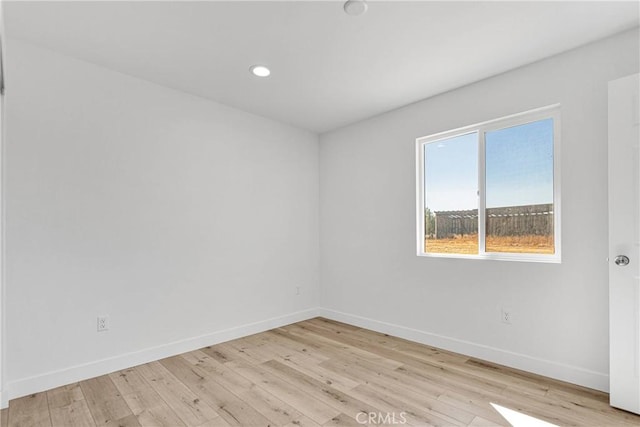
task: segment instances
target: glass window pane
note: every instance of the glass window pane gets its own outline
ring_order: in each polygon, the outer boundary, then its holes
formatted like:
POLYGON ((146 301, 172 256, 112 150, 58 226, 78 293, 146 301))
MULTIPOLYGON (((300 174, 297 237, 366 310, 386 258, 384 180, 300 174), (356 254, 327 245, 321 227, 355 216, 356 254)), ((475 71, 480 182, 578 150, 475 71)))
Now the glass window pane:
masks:
POLYGON ((426 144, 424 149, 425 181, 425 253, 478 254, 478 200, 477 193, 478 171, 478 134, 475 132, 426 144))
POLYGON ((486 252, 530 253, 547 254, 554 254, 553 187, 553 118, 538 121, 485 133, 486 177, 486 252))

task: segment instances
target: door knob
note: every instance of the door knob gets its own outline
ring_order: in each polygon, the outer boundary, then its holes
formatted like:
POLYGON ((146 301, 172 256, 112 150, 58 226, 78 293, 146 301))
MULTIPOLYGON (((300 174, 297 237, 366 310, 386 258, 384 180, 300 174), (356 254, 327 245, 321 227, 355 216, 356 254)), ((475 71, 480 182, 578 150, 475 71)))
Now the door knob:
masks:
POLYGON ((625 255, 619 255, 615 257, 614 261, 616 265, 621 266, 625 266, 629 264, 630 262, 629 258, 625 255))

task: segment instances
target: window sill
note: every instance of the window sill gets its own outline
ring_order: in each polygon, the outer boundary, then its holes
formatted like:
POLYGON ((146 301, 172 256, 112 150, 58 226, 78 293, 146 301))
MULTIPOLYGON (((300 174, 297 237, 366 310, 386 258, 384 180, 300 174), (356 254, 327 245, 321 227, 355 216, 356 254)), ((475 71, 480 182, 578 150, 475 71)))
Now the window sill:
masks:
POLYGON ((418 253, 417 257, 432 258, 457 259, 482 260, 507 261, 538 263, 561 264, 561 258, 559 254, 551 255, 520 254, 498 253, 470 255, 460 254, 452 254, 444 253, 440 254, 436 253, 418 253))

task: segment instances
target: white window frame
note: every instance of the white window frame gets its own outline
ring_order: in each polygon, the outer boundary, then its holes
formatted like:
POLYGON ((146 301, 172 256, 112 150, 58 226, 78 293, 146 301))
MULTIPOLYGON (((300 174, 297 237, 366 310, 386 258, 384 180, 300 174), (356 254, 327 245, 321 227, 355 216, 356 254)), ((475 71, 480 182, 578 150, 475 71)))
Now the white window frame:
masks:
POLYGON ((561 263, 561 185, 560 162, 561 133, 560 120, 560 104, 552 105, 448 131, 421 137, 416 139, 416 158, 417 242, 417 255, 423 257, 472 259, 557 263, 561 263), (553 199, 554 221, 554 254, 540 254, 485 252, 486 215, 485 208, 486 204, 485 179, 486 160, 485 149, 485 133, 497 130, 525 124, 549 118, 553 119, 553 199), (425 252, 425 225, 424 217, 425 213, 424 186, 424 148, 428 144, 474 132, 478 133, 478 247, 478 254, 430 253, 425 252))

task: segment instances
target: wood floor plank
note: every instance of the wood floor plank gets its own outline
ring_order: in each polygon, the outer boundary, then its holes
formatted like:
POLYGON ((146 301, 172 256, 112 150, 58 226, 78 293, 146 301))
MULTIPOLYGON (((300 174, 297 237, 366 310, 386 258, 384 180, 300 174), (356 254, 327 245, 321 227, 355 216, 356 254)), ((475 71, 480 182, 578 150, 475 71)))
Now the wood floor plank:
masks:
POLYGON ((438 399, 440 401, 448 404, 451 406, 483 418, 488 420, 497 425, 509 427, 510 425, 495 409, 488 400, 476 399, 474 395, 460 394, 446 390, 438 399))
POLYGON ((53 427, 88 427, 96 425, 78 382, 67 386, 60 387, 47 391, 47 397, 51 420, 53 427))
POLYGON ((110 377, 126 402, 143 427, 183 427, 185 424, 150 385, 134 368, 131 368, 110 374, 110 377))
POLYGON ((378 391, 372 386, 367 384, 363 384, 352 390, 351 394, 359 399, 372 405, 380 409, 374 413, 387 417, 391 417, 395 420, 407 420, 408 425, 414 425, 419 426, 426 425, 447 427, 452 426, 466 426, 473 419, 474 415, 464 415, 465 421, 461 421, 438 412, 432 411, 430 407, 410 404, 400 397, 386 394, 378 391))
POLYGON ((375 346, 363 343, 345 336, 333 334, 328 334, 320 329, 305 324, 300 326, 301 330, 292 330, 296 336, 305 337, 318 342, 327 347, 333 348, 332 353, 337 356, 342 355, 345 357, 349 357, 353 356, 368 360, 370 362, 379 364, 384 367, 392 369, 402 366, 404 362, 393 359, 380 355, 378 351, 371 351, 375 346))
POLYGON ((87 427, 96 426, 95 422, 85 401, 77 401, 67 406, 50 409, 50 413, 53 427, 87 427))
POLYGON ((199 351, 194 351, 182 355, 183 358, 193 365, 201 368, 206 371, 211 379, 218 382, 223 386, 236 395, 276 425, 285 425, 291 423, 309 425, 318 425, 313 421, 291 406, 267 392, 255 384, 226 366, 211 358, 206 353, 199 351))
POLYGON ((8 425, 8 408, 7 408, 0 410, 0 427, 7 427, 8 425))
POLYGON ((350 390, 360 385, 360 382, 354 380, 316 364, 303 364, 293 360, 274 359, 306 375, 346 393, 350 390))
POLYGON ((469 427, 499 427, 499 425, 491 421, 478 416, 476 416, 473 420, 468 426, 469 427))
POLYGON ((395 370, 400 376, 416 378, 422 381, 441 386, 444 388, 454 388, 459 387, 473 391, 482 392, 489 392, 499 394, 505 390, 505 386, 488 380, 468 375, 463 375, 447 369, 426 364, 421 366, 407 365, 403 365, 395 370))
POLYGON ((299 342, 283 335, 268 331, 250 338, 252 342, 256 342, 266 346, 268 351, 271 353, 272 345, 278 349, 278 355, 285 359, 289 358, 306 364, 318 363, 330 359, 330 356, 321 353, 313 348, 310 348, 299 342))
POLYGON ((229 349, 225 349, 222 344, 218 344, 213 346, 208 346, 200 349, 200 351, 207 353, 211 357, 223 364, 229 362, 233 361, 238 360, 233 353, 229 349))
POLYGON ((301 364, 310 365, 319 363, 329 359, 327 358, 313 357, 306 353, 286 346, 277 340, 267 336, 259 341, 256 338, 254 342, 267 356, 266 361, 274 359, 285 361, 295 361, 301 364))
MULTIPOLYGON (((384 371, 377 366, 367 365, 367 361, 358 361, 357 363, 337 362, 326 363, 326 366, 363 380, 367 386, 375 390, 381 395, 389 396, 393 399, 400 398, 408 406, 425 409, 440 420, 451 420, 451 424, 465 424, 473 420, 473 414, 454 406, 443 404, 436 399, 444 392, 444 388, 434 387, 411 378, 402 377, 394 371, 384 371)), ((349 392, 358 396, 359 387, 349 392)))
POLYGON ((85 398, 79 383, 75 383, 46 391, 49 408, 55 408, 67 406, 78 401, 84 401, 85 398))
MULTIPOLYGON (((586 408, 579 404, 567 401, 550 399, 536 395, 525 394, 512 392, 506 396, 515 408, 519 408, 526 407, 528 411, 538 411, 543 414, 549 413, 576 420, 579 424, 583 424, 587 422, 594 422, 602 425, 606 424, 609 419, 610 415, 597 409, 591 408, 586 408)), ((618 425, 622 426, 627 425, 638 425, 637 421, 632 421, 621 416, 618 419, 618 425)))
POLYGON ((255 387, 240 394, 241 398, 266 417, 275 425, 285 425, 290 424, 312 426, 318 426, 319 424, 300 412, 292 406, 285 403, 260 387, 255 387))
POLYGON ((343 334, 365 341, 365 342, 385 347, 389 349, 394 348, 405 341, 404 340, 385 334, 349 325, 324 318, 318 318, 314 319, 310 319, 308 323, 328 330, 338 334, 343 334))
POLYGON ((200 426, 208 423, 211 425, 228 425, 212 407, 202 400, 159 362, 154 362, 147 364, 138 366, 134 369, 146 379, 151 386, 163 399, 166 403, 187 426, 200 426))
POLYGON ((201 350, 220 362, 223 363, 238 361, 239 362, 256 363, 256 361, 264 361, 269 359, 267 358, 262 358, 262 355, 247 354, 244 350, 236 345, 233 346, 228 343, 222 343, 211 347, 206 347, 201 350))
POLYGON ((202 424, 198 424, 197 427, 226 427, 230 425, 230 424, 225 421, 222 417, 218 416, 216 419, 210 420, 202 424))
POLYGON ((324 367, 341 372, 345 375, 350 375, 354 378, 360 378, 377 391, 386 395, 399 397, 408 405, 412 405, 417 408, 423 408, 438 418, 446 420, 452 419, 452 424, 459 422, 465 424, 473 418, 473 413, 466 409, 447 404, 443 404, 437 399, 446 391, 444 387, 415 379, 410 376, 401 375, 396 371, 385 370, 361 360, 355 360, 349 361, 340 360, 323 363, 324 367))
POLYGON ((90 411, 97 426, 103 426, 134 427, 132 426, 140 427, 140 424, 135 416, 108 375, 105 375, 88 380, 82 381, 80 385, 90 411))
MULTIPOLYGON (((470 375, 474 377, 481 378, 503 386, 507 392, 515 391, 543 396, 549 391, 549 385, 542 381, 520 376, 515 372, 509 372, 501 370, 498 365, 490 364, 478 364, 478 361, 470 359, 465 361, 448 360, 444 362, 433 362, 426 360, 427 362, 439 364, 445 366, 453 372, 456 372, 462 375, 470 375)), ((420 357, 413 353, 416 357, 420 357)))
POLYGON ((600 415, 606 417, 614 416, 619 419, 627 421, 630 423, 638 423, 638 416, 634 414, 612 407, 608 404, 608 400, 604 402, 598 398, 595 399, 581 393, 575 394, 562 390, 556 390, 555 388, 551 387, 545 398, 551 400, 564 402, 572 407, 576 406, 582 408, 583 412, 588 413, 595 411, 600 415))
MULTIPOLYGON (((339 414, 327 421, 323 426, 328 427, 362 427, 363 425, 362 423, 358 423, 354 418, 352 418, 345 414, 339 414)), ((365 424, 368 425, 370 424, 365 424)))
POLYGON ((46 393, 37 393, 17 399, 11 401, 9 409, 8 420, 9 427, 51 427, 52 425, 47 400, 46 393))
MULTIPOLYGON (((333 331, 344 337, 346 337, 374 349, 374 353, 379 354, 381 350, 385 350, 385 355, 392 359, 394 354, 391 350, 408 353, 422 357, 427 357, 433 361, 444 362, 446 361, 460 363, 470 359, 465 356, 414 342, 397 337, 360 328, 356 329, 340 329, 342 323, 320 318, 322 324, 329 325, 333 325, 333 331)), ((311 324, 318 325, 317 319, 312 319, 311 324)), ((325 326, 325 328, 330 328, 330 326, 325 326)))
POLYGON ((376 412, 380 409, 363 402, 351 395, 340 391, 328 385, 291 368, 277 361, 264 362, 261 366, 270 372, 293 385, 295 387, 320 401, 353 418, 360 412, 376 412))
POLYGON ((320 401, 294 386, 269 372, 257 366, 248 364, 241 362, 229 362, 227 364, 230 368, 259 386, 274 396, 292 406, 318 424, 323 424, 339 414, 341 412, 320 401))
POLYGON ((269 420, 235 395, 216 382, 207 378, 207 374, 204 370, 192 365, 181 356, 177 356, 161 360, 160 363, 177 377, 178 377, 195 393, 214 407, 216 411, 223 418, 231 425, 246 426, 244 425, 261 426, 266 426, 270 424, 269 420))
POLYGON ((188 353, 182 354, 181 357, 190 364, 206 372, 207 378, 217 382, 231 392, 237 395, 254 387, 254 383, 237 373, 224 364, 217 361, 202 351, 197 350, 188 353))
POLYGON ((320 366, 332 372, 336 372, 354 381, 358 381, 362 383, 374 384, 385 389, 390 393, 402 393, 408 390, 412 390, 422 395, 434 398, 438 398, 443 391, 443 387, 439 385, 433 385, 427 382, 416 380, 409 376, 403 375, 394 369, 386 369, 379 365, 373 364, 366 360, 356 358, 346 359, 341 357, 322 363, 320 366))
POLYGON ((316 318, 227 342, 67 386, 13 400, 0 418, 3 426, 16 427, 171 426, 179 427, 278 426, 299 427, 344 426, 379 425, 394 425, 389 417, 404 414, 407 426, 510 426, 493 405, 498 405, 559 426, 640 426, 640 417, 608 406, 608 394, 413 342, 400 338, 321 318, 316 318), (369 422, 368 415, 378 419, 369 422))
POLYGON ((460 388, 455 391, 448 391, 438 399, 454 406, 464 407, 467 402, 470 406, 467 408, 474 413, 492 421, 499 422, 503 417, 493 408, 492 403, 508 408, 559 426, 578 426, 582 425, 579 419, 570 413, 560 413, 550 410, 543 410, 539 407, 525 401, 511 398, 503 395, 490 393, 484 393, 460 388))
POLYGON ((402 369, 409 367, 412 368, 417 368, 430 373, 451 378, 455 381, 461 381, 472 382, 482 388, 488 388, 497 391, 506 389, 507 385, 493 379, 489 380, 480 376, 476 376, 470 371, 462 372, 454 366, 441 364, 429 359, 421 358, 391 349, 375 345, 351 336, 349 330, 341 334, 334 334, 333 339, 356 346, 371 353, 403 365, 402 369))
POLYGON ((304 324, 301 327, 311 333, 313 337, 320 336, 332 341, 348 346, 347 349, 351 350, 350 354, 354 354, 385 366, 389 368, 396 368, 406 363, 406 360, 411 358, 409 356, 401 357, 400 353, 396 358, 396 352, 392 349, 388 349, 369 342, 351 334, 347 331, 339 334, 333 331, 318 327, 312 324, 304 324))
POLYGON ((237 351, 236 356, 252 363, 261 363, 265 361, 270 360, 273 356, 255 344, 243 339, 241 340, 236 340, 227 342, 223 346, 237 351))
POLYGON ((500 372, 511 376, 530 380, 536 382, 541 382, 550 390, 567 391, 572 395, 577 395, 586 398, 600 401, 608 404, 609 398, 607 393, 568 383, 547 377, 543 377, 539 375, 509 367, 471 358, 464 362, 469 365, 474 365, 483 369, 488 373, 500 372))
POLYGON ((113 424, 119 427, 135 427, 140 426, 138 419, 134 414, 130 415, 125 417, 118 420, 117 419, 117 423, 113 424))

